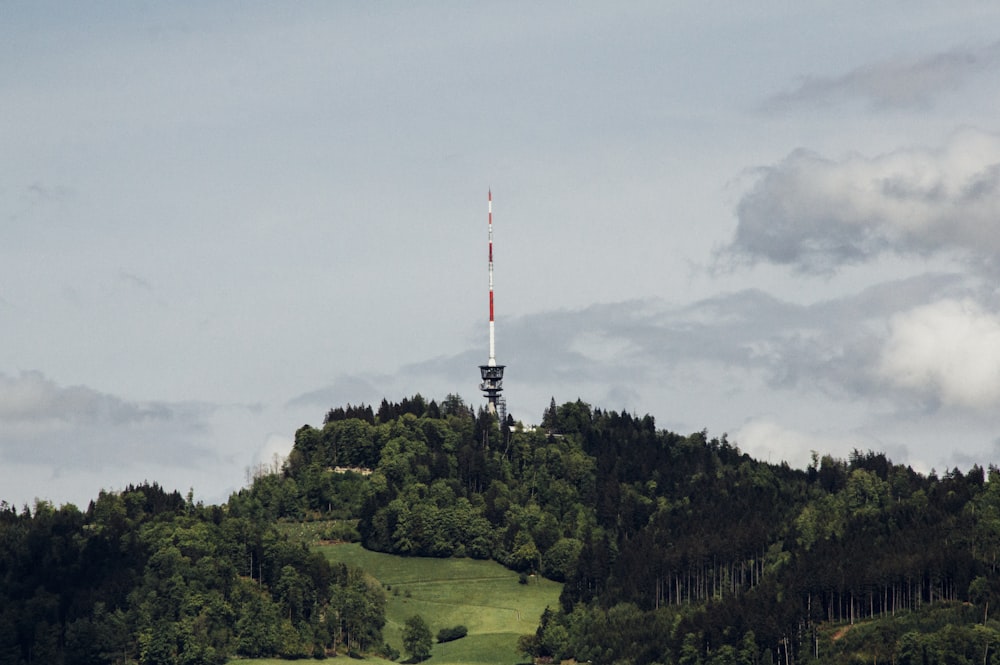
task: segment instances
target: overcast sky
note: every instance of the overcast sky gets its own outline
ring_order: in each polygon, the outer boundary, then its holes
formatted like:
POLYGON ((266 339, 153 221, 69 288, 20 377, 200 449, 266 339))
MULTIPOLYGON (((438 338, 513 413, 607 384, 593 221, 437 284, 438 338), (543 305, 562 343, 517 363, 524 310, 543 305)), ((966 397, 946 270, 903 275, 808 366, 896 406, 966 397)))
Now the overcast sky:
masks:
POLYGON ((480 405, 478 366, 488 358, 486 194, 493 191, 498 362, 506 364, 505 393, 513 417, 536 423, 552 398, 655 416, 659 427, 685 433, 706 429, 762 459, 805 467, 813 450, 845 458, 853 448, 878 450, 925 473, 1000 462, 1000 5, 995 2, 653 2, 298 2, 2 2, 0 14, 0 498, 18 507, 38 497, 83 508, 99 492, 147 480, 217 503, 244 484, 248 468, 286 452, 299 425, 318 425, 333 405, 456 393, 480 405))

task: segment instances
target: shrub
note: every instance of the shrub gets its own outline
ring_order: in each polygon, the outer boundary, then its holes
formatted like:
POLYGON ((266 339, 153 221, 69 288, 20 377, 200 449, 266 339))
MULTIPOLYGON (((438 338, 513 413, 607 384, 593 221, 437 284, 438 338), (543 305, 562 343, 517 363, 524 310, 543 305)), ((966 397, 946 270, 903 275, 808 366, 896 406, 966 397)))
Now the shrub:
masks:
POLYGON ((339 542, 359 542, 361 538, 359 533, 356 527, 353 523, 349 522, 340 521, 328 528, 326 536, 328 540, 339 542))
POLYGON ((463 625, 459 625, 448 628, 442 628, 437 634, 437 639, 438 643, 443 643, 459 639, 466 636, 468 632, 467 627, 463 625))
POLYGON ((392 661, 398 660, 400 656, 400 652, 387 642, 385 642, 378 654, 382 656, 386 659, 392 661))

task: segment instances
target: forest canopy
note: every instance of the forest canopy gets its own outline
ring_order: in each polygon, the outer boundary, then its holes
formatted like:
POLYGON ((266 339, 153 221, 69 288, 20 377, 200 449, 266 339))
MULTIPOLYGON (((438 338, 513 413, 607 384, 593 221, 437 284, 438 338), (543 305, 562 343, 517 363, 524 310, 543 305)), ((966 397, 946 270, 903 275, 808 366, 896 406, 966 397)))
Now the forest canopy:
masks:
MULTIPOLYGON (((560 605, 543 618, 536 635, 523 639, 524 652, 535 657, 600 662, 705 662, 752 654, 751 662, 805 659, 833 650, 833 642, 823 643, 825 625, 892 618, 942 604, 987 603, 996 596, 1000 527, 1000 476, 995 468, 924 475, 877 452, 856 450, 845 460, 815 453, 807 470, 754 460, 724 435, 712 438, 706 430, 685 435, 657 429, 653 418, 597 409, 579 400, 545 408, 538 429, 504 423, 449 396, 446 407, 416 396, 402 403, 331 410, 322 428, 301 427, 285 472, 298 483, 300 501, 291 509, 298 518, 323 510, 336 493, 323 487, 334 480, 322 470, 354 463, 372 471, 358 507, 360 541, 368 548, 405 555, 490 557, 515 570, 538 573, 566 583, 560 605)), ((984 620, 974 636, 980 654, 991 655, 995 627, 984 620)), ((933 662, 934 649, 921 650, 921 662, 933 662)), ((901 637, 882 650, 897 654, 901 637)))
POLYGON ((1000 641, 1000 629, 989 610, 997 601, 1000 540, 1000 471, 992 467, 923 475, 876 452, 856 450, 845 460, 815 453, 807 470, 754 460, 726 437, 697 432, 685 435, 657 429, 653 418, 597 409, 579 400, 545 408, 538 428, 504 421, 451 395, 439 403, 416 395, 401 402, 331 408, 320 426, 301 426, 285 464, 264 471, 222 506, 206 506, 150 483, 101 494, 84 510, 40 502, 19 512, 4 504, 0 517, 0 665, 28 663, 42 657, 56 663, 219 664, 234 656, 324 657, 338 653, 394 653, 384 642, 385 596, 378 582, 358 570, 328 564, 321 554, 284 536, 280 524, 304 520, 329 521, 331 539, 358 540, 369 549, 407 556, 491 558, 514 570, 565 582, 559 605, 546 611, 534 633, 521 636, 520 649, 531 658, 624 663, 700 663, 841 662, 882 657, 902 663, 990 662, 1000 641))
POLYGON ((0 665, 41 662, 71 665, 135 662, 151 665, 220 665, 233 657, 279 656, 290 658, 322 656, 340 648, 374 652, 382 648, 385 596, 380 585, 360 570, 330 565, 323 556, 287 539, 272 522, 245 515, 234 505, 205 507, 153 483, 129 487, 121 492, 103 492, 83 511, 70 504, 57 509, 42 500, 19 514, 7 505, 0 513, 0 665))

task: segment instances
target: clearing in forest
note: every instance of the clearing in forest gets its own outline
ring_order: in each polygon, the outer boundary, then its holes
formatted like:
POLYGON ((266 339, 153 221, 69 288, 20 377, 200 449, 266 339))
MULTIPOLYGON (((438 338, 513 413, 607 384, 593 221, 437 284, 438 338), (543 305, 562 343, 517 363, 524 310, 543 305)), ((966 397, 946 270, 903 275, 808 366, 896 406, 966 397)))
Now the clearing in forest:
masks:
POLYGON ((442 644, 434 643, 428 665, 493 664, 512 664, 525 661, 525 656, 517 654, 516 643, 520 634, 533 633, 546 606, 556 609, 562 585, 536 576, 526 584, 519 583, 519 575, 492 561, 404 557, 367 551, 358 544, 320 545, 318 549, 332 562, 342 562, 365 570, 379 580, 386 589, 388 598, 384 636, 391 645, 402 651, 402 628, 407 618, 415 614, 422 616, 435 636, 440 629, 461 625, 468 627, 468 637, 442 644))

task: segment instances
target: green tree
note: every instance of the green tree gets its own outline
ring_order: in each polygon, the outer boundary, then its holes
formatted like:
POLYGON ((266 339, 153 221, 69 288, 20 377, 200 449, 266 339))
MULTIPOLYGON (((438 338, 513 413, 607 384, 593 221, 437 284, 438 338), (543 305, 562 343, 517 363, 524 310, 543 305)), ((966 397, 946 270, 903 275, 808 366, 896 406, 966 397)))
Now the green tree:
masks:
POLYGON ((562 538, 546 551, 542 559, 542 572, 549 578, 557 581, 564 582, 575 574, 577 563, 582 547, 582 542, 574 538, 562 538))
POLYGON ((702 661, 700 639, 698 635, 693 633, 686 633, 683 640, 678 661, 681 665, 701 665, 702 661))
POLYGON ((990 582, 985 576, 978 576, 970 582, 968 594, 969 600, 973 603, 983 607, 983 619, 982 624, 986 624, 988 617, 990 600, 993 595, 993 590, 990 582))
POLYGON ((403 642, 404 648, 410 655, 413 662, 420 662, 430 657, 432 646, 432 634, 425 620, 419 615, 412 615, 405 623, 403 634, 403 642))
POLYGON ((540 640, 537 634, 523 634, 518 637, 517 646, 518 653, 523 654, 532 658, 536 657, 539 653, 540 649, 540 640))
POLYGON ((518 531, 514 539, 513 550, 508 559, 508 565, 515 570, 520 571, 526 571, 533 570, 539 567, 541 556, 537 547, 529 533, 522 531, 518 531))

